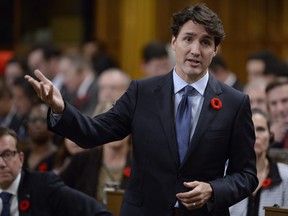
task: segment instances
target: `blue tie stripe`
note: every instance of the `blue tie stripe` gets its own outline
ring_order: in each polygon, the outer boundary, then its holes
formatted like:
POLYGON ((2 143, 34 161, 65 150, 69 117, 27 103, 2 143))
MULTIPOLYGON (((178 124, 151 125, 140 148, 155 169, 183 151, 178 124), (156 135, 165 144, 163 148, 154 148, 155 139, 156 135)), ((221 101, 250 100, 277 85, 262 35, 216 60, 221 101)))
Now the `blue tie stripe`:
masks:
POLYGON ((181 164, 182 163, 188 148, 190 140, 191 126, 192 128, 191 121, 192 117, 192 113, 191 109, 192 109, 191 105, 188 100, 189 94, 193 89, 193 87, 188 85, 184 88, 184 94, 183 92, 182 98, 179 104, 176 115, 176 132, 178 145, 178 149, 180 160, 181 164))

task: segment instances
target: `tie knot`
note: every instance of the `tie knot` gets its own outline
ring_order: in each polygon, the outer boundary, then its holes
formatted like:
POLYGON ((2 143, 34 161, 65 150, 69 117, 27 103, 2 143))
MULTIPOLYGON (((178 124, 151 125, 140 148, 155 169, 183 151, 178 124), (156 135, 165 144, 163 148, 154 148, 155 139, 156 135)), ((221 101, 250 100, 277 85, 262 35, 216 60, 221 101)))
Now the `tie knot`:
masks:
POLYGON ((185 86, 183 95, 181 96, 184 97, 188 97, 190 92, 193 90, 193 87, 189 85, 185 86))
POLYGON ((12 194, 11 194, 7 192, 2 192, 1 194, 0 192, 0 196, 2 200, 2 201, 4 204, 8 204, 10 201, 12 194))

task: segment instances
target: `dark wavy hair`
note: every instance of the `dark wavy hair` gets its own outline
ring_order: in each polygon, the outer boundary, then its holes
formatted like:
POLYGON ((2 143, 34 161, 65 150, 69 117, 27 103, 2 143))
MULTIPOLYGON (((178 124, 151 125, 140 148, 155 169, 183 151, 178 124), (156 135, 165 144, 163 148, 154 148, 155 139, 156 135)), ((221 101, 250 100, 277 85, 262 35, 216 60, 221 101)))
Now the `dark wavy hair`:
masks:
POLYGON ((177 37, 180 31, 182 26, 188 21, 192 21, 199 24, 203 25, 208 34, 213 36, 214 38, 215 46, 217 47, 225 36, 224 30, 222 22, 216 13, 215 13, 211 10, 204 4, 197 4, 191 7, 188 7, 178 12, 173 14, 172 21, 171 29, 172 33, 173 36, 177 37))

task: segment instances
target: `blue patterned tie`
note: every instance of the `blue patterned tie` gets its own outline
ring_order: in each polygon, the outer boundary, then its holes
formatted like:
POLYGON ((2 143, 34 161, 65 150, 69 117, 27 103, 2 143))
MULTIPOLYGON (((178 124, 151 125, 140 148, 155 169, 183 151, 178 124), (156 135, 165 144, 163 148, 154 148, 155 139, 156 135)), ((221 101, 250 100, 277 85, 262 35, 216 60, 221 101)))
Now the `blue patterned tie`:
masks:
POLYGON ((10 201, 12 194, 6 192, 2 192, 1 194, 0 192, 0 196, 2 200, 3 206, 3 207, 2 211, 1 216, 10 216, 10 201))
POLYGON ((191 124, 192 113, 191 108, 192 110, 191 104, 190 104, 188 99, 189 93, 193 90, 192 86, 187 85, 184 89, 184 94, 183 92, 182 98, 179 104, 176 115, 176 130, 178 146, 178 150, 180 158, 180 160, 181 164, 187 151, 190 140, 190 134, 192 125, 191 124))

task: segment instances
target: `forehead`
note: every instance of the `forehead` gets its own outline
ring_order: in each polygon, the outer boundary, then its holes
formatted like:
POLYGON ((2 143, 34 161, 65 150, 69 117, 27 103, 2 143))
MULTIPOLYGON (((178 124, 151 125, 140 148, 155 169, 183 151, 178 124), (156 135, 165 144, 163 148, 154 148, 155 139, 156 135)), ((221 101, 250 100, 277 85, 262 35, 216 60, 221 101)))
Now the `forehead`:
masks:
POLYGON ((40 104, 42 105, 37 105, 33 107, 32 108, 30 114, 31 115, 37 114, 46 115, 47 113, 48 108, 44 105, 40 104))
POLYGON ((14 137, 13 137, 9 135, 3 135, 5 136, 1 136, 0 139, 0 152, 4 151, 5 150, 16 150, 16 142, 17 142, 14 137))
POLYGON ((213 36, 209 34, 206 30, 203 25, 196 23, 190 20, 184 24, 180 30, 179 34, 184 35, 198 36, 202 37, 206 37, 212 39, 213 39, 213 36))
POLYGON ((117 73, 106 73, 108 74, 103 74, 99 79, 99 85, 112 85, 116 84, 121 85, 125 82, 124 78, 121 74, 117 73))
POLYGON ((258 113, 254 113, 252 116, 252 119, 255 126, 257 125, 258 126, 265 126, 266 128, 267 124, 267 120, 263 115, 258 113))
POLYGON ((288 84, 283 85, 277 86, 270 90, 267 94, 267 95, 269 99, 286 98, 288 97, 288 84))

